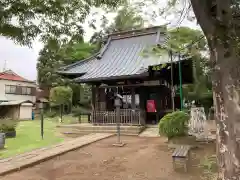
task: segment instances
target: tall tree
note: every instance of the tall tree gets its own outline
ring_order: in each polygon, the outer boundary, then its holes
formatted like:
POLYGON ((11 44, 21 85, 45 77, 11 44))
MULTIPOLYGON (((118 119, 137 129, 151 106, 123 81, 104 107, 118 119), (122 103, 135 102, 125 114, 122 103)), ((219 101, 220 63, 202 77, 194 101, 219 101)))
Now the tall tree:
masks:
POLYGON ((73 42, 71 41, 65 45, 62 46, 58 53, 63 59, 65 65, 68 65, 84 59, 91 56, 92 55, 96 52, 96 46, 89 44, 91 43, 86 43, 82 40, 80 41, 75 41, 73 42))
POLYGON ((105 37, 110 33, 118 31, 122 31, 134 29, 143 27, 144 23, 144 21, 142 17, 134 7, 133 8, 130 4, 126 4, 128 5, 123 6, 118 12, 113 22, 109 26, 105 26, 107 22, 106 19, 103 18, 103 23, 102 30, 94 33, 90 40, 91 43, 96 44, 97 44, 99 50, 103 42, 105 37))
POLYGON ((38 72, 37 76, 37 80, 41 88, 42 87, 50 87, 55 86, 58 84, 59 84, 63 83, 63 79, 56 73, 56 70, 62 66, 63 66, 63 59, 58 53, 61 46, 60 45, 57 41, 53 39, 49 39, 45 46, 43 48, 39 53, 39 55, 37 65, 37 72, 38 72))
POLYGON ((213 72, 212 76, 213 84, 213 88, 215 95, 215 104, 217 128, 218 158, 220 169, 219 178, 232 180, 240 178, 240 147, 237 138, 240 134, 239 128, 240 114, 239 82, 240 76, 239 45, 240 34, 238 30, 239 29, 240 3, 238 0, 226 0, 222 1, 218 0, 191 0, 191 4, 197 20, 203 31, 207 39, 209 47, 211 63, 213 72))
MULTIPOLYGON (((207 75, 209 73, 208 69, 208 65, 209 59, 206 57, 202 55, 202 53, 207 51, 207 43, 205 38, 200 38, 204 35, 203 34, 200 30, 196 30, 186 27, 179 27, 169 30, 168 35, 171 37, 169 38, 167 50, 171 49, 173 52, 177 52, 181 51, 181 53, 183 53, 187 55, 192 56, 193 62, 193 75, 194 83, 190 85, 187 85, 183 87, 183 91, 185 96, 188 100, 195 100, 199 102, 199 103, 203 102, 207 99, 212 99, 207 97, 212 96, 211 89, 212 89, 210 84, 210 87, 209 84, 210 80, 207 75), (200 39, 198 43, 194 44, 193 44, 191 48, 184 48, 187 46, 192 43, 193 38, 194 39, 200 39)), ((205 106, 206 108, 210 108, 211 104, 211 102, 208 104, 200 104, 205 106)))
MULTIPOLYGON (((217 129, 217 154, 219 167, 219 179, 230 180, 239 179, 240 175, 240 148, 239 141, 237 140, 240 135, 240 94, 239 90, 240 86, 240 63, 239 59, 240 51, 240 33, 239 28, 240 6, 240 1, 238 0, 180 0, 168 0, 168 6, 171 8, 165 8, 165 12, 169 9, 177 9, 179 4, 177 3, 181 3, 180 7, 184 7, 184 10, 180 11, 181 13, 180 17, 184 16, 191 7, 200 26, 207 40, 210 54, 210 60, 212 72, 212 82, 214 95, 217 129)), ((194 42, 197 43, 199 39, 194 42)))
POLYGON ((58 86, 67 85, 71 87, 73 91, 72 101, 72 105, 79 105, 81 98, 82 86, 69 81, 67 78, 64 78, 57 73, 57 70, 62 66, 71 64, 75 62, 80 61, 92 55, 95 51, 95 46, 89 44, 84 42, 83 38, 80 40, 72 39, 66 44, 62 45, 54 39, 49 40, 48 42, 40 52, 37 65, 38 75, 38 82, 41 88, 46 89, 50 89, 53 87, 58 86))
POLYGON ((83 31, 81 25, 85 20, 86 16, 90 13, 91 7, 115 7, 124 2, 125 1, 99 0, 91 0, 93 1, 85 0, 73 0, 69 1, 61 0, 20 0, 16 1, 12 0, 7 0, 3 1, 0 1, 0 35, 4 36, 13 40, 18 43, 26 45, 30 45, 32 41, 37 37, 40 37, 41 40, 46 41, 51 37, 55 37, 59 40, 68 37, 77 36, 81 36, 83 31))
POLYGON ((41 51, 40 51, 37 65, 38 75, 38 82, 40 85, 50 87, 58 85, 63 85, 67 83, 67 79, 63 79, 62 77, 57 74, 57 71, 61 66, 68 65, 75 62, 82 60, 90 56, 95 52, 95 48, 94 46, 84 42, 82 38, 82 40, 77 42, 76 40, 72 41, 69 41, 68 43, 61 45, 57 40, 53 39, 49 39, 47 43, 41 51))
POLYGON ((124 6, 123 8, 119 10, 117 15, 114 19, 114 22, 109 26, 109 30, 114 32, 115 31, 121 31, 130 30, 134 28, 134 29, 143 27, 144 23, 144 21, 141 15, 139 15, 137 11, 132 7, 129 4, 128 6, 124 6))

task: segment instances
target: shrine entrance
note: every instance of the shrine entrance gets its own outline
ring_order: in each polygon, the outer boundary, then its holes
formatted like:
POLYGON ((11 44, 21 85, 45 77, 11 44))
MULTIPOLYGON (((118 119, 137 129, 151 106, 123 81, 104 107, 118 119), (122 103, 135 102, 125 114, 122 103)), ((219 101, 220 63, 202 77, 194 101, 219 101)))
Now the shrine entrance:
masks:
POLYGON ((172 105, 171 98, 171 89, 163 85, 158 85, 160 86, 155 86, 143 87, 144 89, 144 93, 142 97, 140 93, 140 99, 144 101, 144 107, 146 114, 146 116, 145 123, 153 125, 158 123, 159 121, 166 113, 171 112, 171 103, 172 105))

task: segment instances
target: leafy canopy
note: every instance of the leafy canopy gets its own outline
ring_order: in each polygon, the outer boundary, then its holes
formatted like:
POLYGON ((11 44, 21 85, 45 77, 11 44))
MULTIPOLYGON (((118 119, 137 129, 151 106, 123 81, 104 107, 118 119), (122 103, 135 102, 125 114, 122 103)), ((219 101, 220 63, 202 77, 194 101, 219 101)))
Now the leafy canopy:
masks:
POLYGON ((72 95, 73 93, 71 88, 70 87, 62 86, 58 86, 53 88, 50 90, 50 100, 53 105, 65 105, 71 103, 72 99, 72 95))
POLYGON ((31 45, 31 43, 36 37, 40 37, 41 41, 46 42, 50 37, 54 37, 59 40, 66 40, 67 37, 71 37, 73 36, 78 37, 83 34, 83 30, 81 25, 85 20, 85 19, 90 12, 91 7, 97 7, 112 8, 116 7, 124 2, 124 0, 119 1, 105 0, 69 0, 71 1, 63 0, 5 0, 0 2, 0 35, 4 36, 11 39, 20 44, 25 45, 31 45))
POLYGON ((42 86, 46 86, 51 87, 59 85, 64 85, 69 82, 65 79, 58 74, 57 75, 57 70, 61 67, 65 65, 68 65, 86 58, 92 55, 95 51, 95 46, 92 45, 83 41, 83 38, 81 41, 73 40, 72 40, 65 44, 61 45, 58 41, 54 39, 50 39, 45 45, 43 49, 40 51, 37 65, 38 77, 38 83, 42 86))
POLYGON ((200 55, 200 53, 207 50, 207 44, 205 38, 203 38, 203 35, 201 31, 192 29, 188 27, 177 27, 179 28, 167 29, 166 32, 166 42, 158 45, 149 47, 143 50, 142 54, 145 56, 158 56, 156 57, 162 56, 170 53, 171 51, 173 54, 190 55, 200 55), (194 39, 195 40, 199 39, 198 43, 194 43, 194 39))
POLYGON ((115 17, 113 22, 109 25, 107 24, 108 22, 106 18, 103 18, 102 30, 94 33, 90 40, 91 43, 96 44, 98 45, 98 49, 100 48, 103 42, 105 37, 109 34, 114 32, 121 31, 130 30, 134 28, 142 28, 144 24, 144 20, 140 14, 139 14, 138 10, 129 4, 125 4, 125 6, 124 6, 118 10, 116 17, 115 17))

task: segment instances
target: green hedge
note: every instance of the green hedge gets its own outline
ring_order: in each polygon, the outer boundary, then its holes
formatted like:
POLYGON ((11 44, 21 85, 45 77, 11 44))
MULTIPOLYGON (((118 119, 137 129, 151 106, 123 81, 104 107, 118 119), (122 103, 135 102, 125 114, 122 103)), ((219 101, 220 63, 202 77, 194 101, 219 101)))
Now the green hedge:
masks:
POLYGON ((88 114, 91 113, 91 110, 87 108, 83 107, 74 107, 72 110, 72 112, 73 116, 77 117, 84 114, 88 114))
POLYGON ((17 126, 18 122, 17 120, 9 119, 0 119, 0 132, 1 132, 5 133, 3 132, 15 131, 15 130, 17 126))
POLYGON ((160 120, 159 125, 159 133, 170 138, 178 136, 182 136, 185 135, 188 129, 187 125, 189 118, 190 118, 188 114, 182 111, 175 111, 177 112, 173 112, 166 115, 160 120))

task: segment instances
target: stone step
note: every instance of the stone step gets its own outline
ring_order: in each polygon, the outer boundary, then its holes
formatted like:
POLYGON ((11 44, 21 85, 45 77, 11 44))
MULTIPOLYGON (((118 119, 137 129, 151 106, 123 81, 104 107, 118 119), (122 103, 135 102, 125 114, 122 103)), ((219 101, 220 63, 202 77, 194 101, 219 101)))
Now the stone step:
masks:
MULTIPOLYGON (((60 126, 62 127, 58 127, 59 132, 63 134, 74 136, 74 134, 78 135, 92 133, 117 133, 117 131, 116 127, 112 126, 98 126, 94 127, 94 126, 87 127, 65 126, 60 126)), ((143 127, 132 126, 126 127, 121 126, 120 128, 121 134, 130 135, 138 135, 141 131, 142 133, 143 127)))
MULTIPOLYGON (((116 125, 114 126, 77 126, 65 125, 67 126, 62 125, 64 126, 59 126, 57 127, 64 128, 72 128, 80 130, 100 130, 98 129, 103 130, 116 130, 116 125)), ((142 129, 145 127, 139 126, 120 126, 120 129, 123 130, 137 130, 142 129)))
MULTIPOLYGON (((88 130, 83 130, 79 131, 81 130, 71 129, 72 130, 67 129, 69 130, 60 130, 60 133, 67 134, 81 134, 96 133, 117 133, 117 130, 94 130, 96 131, 88 130)), ((137 131, 128 131, 120 130, 121 133, 126 134, 137 134, 137 135, 141 132, 137 131)))
POLYGON ((147 128, 138 135, 141 137, 159 137, 160 136, 159 133, 159 129, 157 128, 147 128))

